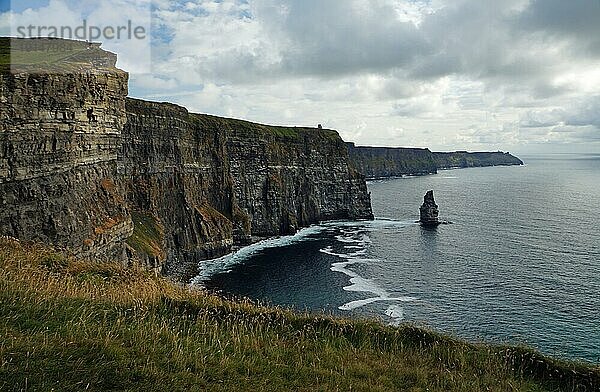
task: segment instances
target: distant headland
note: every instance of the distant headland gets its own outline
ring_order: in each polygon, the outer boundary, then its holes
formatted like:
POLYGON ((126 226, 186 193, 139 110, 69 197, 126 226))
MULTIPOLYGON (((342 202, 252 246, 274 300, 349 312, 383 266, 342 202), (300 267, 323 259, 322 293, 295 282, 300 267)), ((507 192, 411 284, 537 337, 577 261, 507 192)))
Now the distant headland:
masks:
POLYGON ((425 148, 377 147, 357 146, 353 143, 347 143, 351 165, 368 178, 377 178, 400 177, 410 175, 420 175, 435 174, 440 170, 458 168, 523 165, 523 161, 507 152, 468 152, 464 151, 450 152, 433 152, 425 148))

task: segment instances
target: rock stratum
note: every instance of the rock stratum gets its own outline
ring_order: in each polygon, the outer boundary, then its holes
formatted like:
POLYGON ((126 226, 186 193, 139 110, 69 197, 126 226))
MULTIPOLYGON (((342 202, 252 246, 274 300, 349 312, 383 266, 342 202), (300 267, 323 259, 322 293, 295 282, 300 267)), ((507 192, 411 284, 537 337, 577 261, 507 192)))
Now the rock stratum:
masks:
MULTIPOLYGON (((43 242, 65 249, 82 258, 130 263, 136 261, 168 275, 185 275, 193 272, 199 260, 225 255, 233 246, 251 242, 253 238, 289 234, 300 228, 323 220, 340 219, 373 219, 370 198, 363 175, 350 166, 347 147, 337 132, 323 129, 267 126, 244 121, 190 113, 183 107, 128 98, 128 74, 116 68, 116 56, 93 45, 75 41, 51 40, 11 40, 12 69, 3 68, 0 79, 0 235, 43 242), (61 46, 50 55, 39 48, 40 43, 61 46), (14 60, 22 57, 28 66, 21 66, 14 60)), ((0 48, 7 48, 9 39, 1 39, 0 48)))
POLYGON ((357 146, 353 143, 347 143, 349 153, 352 166, 369 178, 376 178, 399 177, 409 175, 417 175, 436 174, 439 170, 457 168, 524 165, 520 159, 506 152, 468 152, 464 151, 452 152, 432 152, 428 149, 380 147, 369 147, 357 146))

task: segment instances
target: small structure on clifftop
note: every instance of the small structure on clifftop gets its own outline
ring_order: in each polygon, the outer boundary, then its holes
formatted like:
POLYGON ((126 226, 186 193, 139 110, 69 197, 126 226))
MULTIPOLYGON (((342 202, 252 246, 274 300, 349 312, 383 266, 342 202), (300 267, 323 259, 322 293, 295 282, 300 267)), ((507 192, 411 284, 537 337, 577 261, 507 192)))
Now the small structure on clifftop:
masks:
POLYGON ((420 208, 420 223, 424 226, 436 226, 442 223, 438 220, 439 211, 438 206, 435 202, 433 193, 432 189, 426 193, 424 198, 424 202, 420 208))

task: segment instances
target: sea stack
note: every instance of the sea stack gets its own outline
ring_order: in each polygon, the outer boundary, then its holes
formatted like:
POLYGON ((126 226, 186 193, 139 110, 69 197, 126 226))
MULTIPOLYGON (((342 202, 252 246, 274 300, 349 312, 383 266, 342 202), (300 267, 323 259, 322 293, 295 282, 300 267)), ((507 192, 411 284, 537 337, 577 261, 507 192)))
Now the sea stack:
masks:
POLYGON ((424 202, 420 209, 420 221, 421 225, 426 226, 436 226, 440 224, 440 222, 438 218, 439 212, 438 206, 435 202, 433 193, 432 189, 426 193, 424 198, 424 202))

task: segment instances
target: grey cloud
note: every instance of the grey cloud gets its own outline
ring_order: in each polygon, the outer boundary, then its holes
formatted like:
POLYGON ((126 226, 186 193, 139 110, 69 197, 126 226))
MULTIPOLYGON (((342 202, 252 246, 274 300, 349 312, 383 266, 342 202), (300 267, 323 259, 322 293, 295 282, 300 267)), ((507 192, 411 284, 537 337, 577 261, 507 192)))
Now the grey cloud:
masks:
POLYGON ((593 126, 600 130, 600 96, 595 96, 591 98, 582 102, 572 114, 566 116, 565 123, 566 125, 581 126, 593 126))
MULTIPOLYGON (((251 47, 239 47, 224 49, 217 58, 198 58, 199 72, 224 82, 233 81, 240 83, 278 78, 304 76, 332 78, 369 73, 397 77, 396 84, 414 81, 433 81, 448 75, 458 75, 484 81, 495 89, 512 85, 529 88, 532 96, 539 99, 564 94, 567 88, 552 85, 553 76, 570 66, 565 58, 557 58, 547 50, 553 44, 536 36, 537 26, 570 26, 568 21, 560 24, 552 19, 557 0, 548 1, 548 10, 544 6, 547 0, 534 2, 519 15, 519 5, 523 0, 492 1, 484 0, 467 0, 450 2, 444 7, 424 17, 420 25, 399 20, 390 0, 360 1, 283 0, 279 1, 258 0, 251 3, 252 16, 260 25, 265 34, 262 40, 251 47)), ((585 22, 587 32, 592 28, 592 23, 585 22)))
POLYGON ((600 1, 592 0, 533 0, 516 21, 519 28, 526 30, 534 30, 543 32, 557 39, 570 38, 577 48, 584 53, 600 57, 600 1))
MULTIPOLYGON (((399 80, 408 82, 412 80, 432 81, 448 75, 462 75, 498 86, 514 84, 531 86, 532 94, 539 98, 559 95, 565 91, 552 85, 551 78, 565 67, 564 60, 554 58, 546 52, 548 42, 537 42, 532 31, 512 22, 518 15, 518 6, 522 0, 494 1, 455 1, 425 17, 420 25, 399 21, 389 2, 381 0, 370 1, 368 9, 352 6, 358 2, 347 1, 287 0, 274 4, 269 1, 261 1, 255 10, 257 17, 266 25, 271 37, 281 42, 281 61, 271 69, 259 71, 275 75, 306 75, 334 77, 357 73, 403 74, 399 80)), ((536 13, 535 9, 527 7, 527 12, 536 13)), ((247 64, 246 70, 252 70, 251 64, 247 64)))
POLYGON ((399 102, 393 105, 392 114, 401 117, 416 117, 423 114, 428 112, 432 108, 424 102, 416 102, 408 101, 406 102, 399 102))
POLYGON ((517 133, 518 133, 513 124, 506 123, 501 127, 494 129, 480 129, 476 126, 462 130, 462 138, 469 140, 473 143, 495 145, 504 145, 512 143, 517 133))
POLYGON ((526 112, 524 116, 520 119, 519 126, 526 128, 544 128, 556 126, 562 122, 563 122, 566 115, 565 111, 562 109, 549 109, 545 110, 533 110, 526 112))
POLYGON ((542 135, 552 140, 560 140, 564 142, 579 142, 587 140, 600 140, 600 96, 593 96, 585 99, 581 99, 576 103, 571 105, 567 108, 544 109, 530 110, 523 115, 519 123, 521 135, 524 137, 533 137, 542 135))
POLYGON ((553 58, 546 50, 548 43, 538 41, 528 32, 518 28, 511 22, 518 14, 519 1, 483 1, 464 1, 453 3, 426 18, 421 26, 422 32, 436 49, 435 55, 422 58, 414 63, 411 75, 417 78, 434 78, 452 74, 462 75, 485 82, 494 88, 507 87, 513 85, 521 87, 528 86, 534 95, 552 94, 561 92, 551 88, 552 77, 564 68, 564 59, 553 58))
POLYGON ((600 141, 600 129, 594 126, 586 125, 588 126, 574 126, 567 125, 563 126, 558 126, 551 129, 550 133, 553 141, 564 143, 570 143, 593 142, 600 141))
POLYGON ((357 2, 343 1, 299 0, 290 0, 279 3, 276 7, 264 5, 271 2, 261 2, 262 6, 257 8, 257 15, 279 39, 285 42, 281 54, 283 59, 281 65, 284 71, 296 74, 314 74, 330 76, 369 71, 377 72, 405 66, 411 62, 414 57, 428 54, 431 50, 428 43, 414 24, 409 22, 400 22, 389 2, 376 0, 361 3, 369 7, 356 7, 357 2), (285 12, 281 12, 282 6, 285 12))

